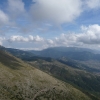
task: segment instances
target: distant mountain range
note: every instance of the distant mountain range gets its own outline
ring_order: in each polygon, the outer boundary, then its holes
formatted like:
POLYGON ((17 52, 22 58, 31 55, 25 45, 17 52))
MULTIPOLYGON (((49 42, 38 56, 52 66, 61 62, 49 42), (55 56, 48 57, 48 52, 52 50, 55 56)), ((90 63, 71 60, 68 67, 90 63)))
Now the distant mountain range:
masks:
POLYGON ((39 51, 31 50, 25 51, 17 49, 9 48, 7 48, 0 46, 0 49, 4 50, 19 58, 24 59, 26 59, 34 56, 45 57, 55 58, 56 59, 66 57, 64 58, 70 59, 82 61, 93 60, 100 60, 100 54, 98 54, 93 50, 84 48, 70 47, 57 47, 49 48, 39 51))
POLYGON ((36 51, 32 50, 27 52, 30 52, 38 56, 45 57, 57 58, 55 59, 65 57, 68 59, 81 60, 81 61, 90 60, 100 60, 100 54, 95 54, 95 51, 90 49, 83 48, 69 47, 53 47, 55 48, 50 48, 39 51, 36 51))

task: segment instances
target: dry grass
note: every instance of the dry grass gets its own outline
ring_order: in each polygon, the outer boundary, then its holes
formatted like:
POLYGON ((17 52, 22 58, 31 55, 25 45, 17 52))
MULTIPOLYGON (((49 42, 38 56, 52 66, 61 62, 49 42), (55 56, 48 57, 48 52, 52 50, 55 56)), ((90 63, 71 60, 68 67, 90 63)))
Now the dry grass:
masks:
POLYGON ((9 59, 4 57, 5 59, 3 59, 4 60, 2 64, 2 60, 0 61, 0 100, 92 100, 80 91, 76 89, 70 85, 60 81, 45 73, 37 69, 32 67, 26 63, 14 57, 13 56, 3 52, 1 52, 0 53, 2 53, 1 60, 4 55, 7 55, 5 56, 9 57, 9 59), (7 63, 5 64, 4 64, 6 61, 7 60, 8 63, 10 60, 11 62, 10 62, 11 66, 16 67, 16 65, 13 63, 17 63, 17 69, 16 68, 14 69, 10 67, 7 66, 7 63), (12 63, 11 58, 13 61, 12 63))

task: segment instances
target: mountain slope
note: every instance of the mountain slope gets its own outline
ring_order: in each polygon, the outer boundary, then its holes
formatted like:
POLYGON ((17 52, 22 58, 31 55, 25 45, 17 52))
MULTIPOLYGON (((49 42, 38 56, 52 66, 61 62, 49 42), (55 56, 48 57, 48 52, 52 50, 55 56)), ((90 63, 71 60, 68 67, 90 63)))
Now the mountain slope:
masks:
POLYGON ((0 46, 0 50, 2 50, 6 51, 15 56, 22 59, 24 58, 24 59, 28 57, 28 58, 34 56, 34 54, 33 53, 22 50, 10 48, 6 48, 2 46, 0 46))
MULTIPOLYGON (((84 92, 90 94, 92 97, 94 94, 94 97, 100 98, 100 76, 98 76, 90 72, 89 72, 82 68, 81 70, 81 67, 79 65, 74 65, 77 63, 73 63, 73 65, 72 62, 71 63, 73 66, 73 67, 69 66, 67 64, 63 63, 60 62, 56 60, 51 58, 50 60, 50 58, 38 57, 36 59, 33 57, 34 58, 30 58, 28 61, 30 64, 43 71, 46 72, 55 77, 66 82, 68 82, 74 86, 75 86, 80 89, 84 92), (74 66, 76 66, 76 67, 75 69, 74 66)), ((92 100, 97 100, 96 98, 92 100)))
POLYGON ((0 100, 91 100, 90 98, 80 91, 76 89, 70 85, 66 83, 60 81, 45 73, 33 67, 32 67, 26 63, 4 51, 1 51, 0 49, 0 100))

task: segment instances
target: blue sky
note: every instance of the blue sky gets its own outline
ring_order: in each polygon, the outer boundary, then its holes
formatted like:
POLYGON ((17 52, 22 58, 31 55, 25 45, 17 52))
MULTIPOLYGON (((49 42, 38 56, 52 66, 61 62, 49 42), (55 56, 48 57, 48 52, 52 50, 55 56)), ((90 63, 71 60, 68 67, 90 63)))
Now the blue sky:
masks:
POLYGON ((28 49, 32 49, 39 50, 50 47, 62 46, 71 47, 75 46, 76 47, 80 47, 96 49, 100 49, 100 0, 0 0, 0 45, 2 45, 9 48, 15 48, 27 50, 28 49))

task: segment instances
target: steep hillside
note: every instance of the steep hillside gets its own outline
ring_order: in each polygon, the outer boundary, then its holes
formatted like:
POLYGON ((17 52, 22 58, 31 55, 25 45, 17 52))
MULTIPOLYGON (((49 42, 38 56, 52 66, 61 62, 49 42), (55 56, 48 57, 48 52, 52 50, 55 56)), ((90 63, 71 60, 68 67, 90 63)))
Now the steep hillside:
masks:
POLYGON ((87 71, 92 73, 96 73, 94 74, 99 73, 100 73, 100 62, 97 60, 93 60, 81 61, 69 59, 67 59, 63 57, 64 58, 57 59, 58 61, 73 68, 75 68, 87 71))
POLYGON ((68 66, 67 64, 63 63, 60 62, 51 58, 52 59, 48 58, 44 58, 40 57, 39 59, 39 57, 35 59, 35 57, 32 61, 32 58, 29 59, 29 63, 39 69, 50 74, 51 75, 52 75, 57 78, 66 82, 68 82, 74 86, 75 86, 80 89, 84 92, 87 93, 92 96, 94 95, 93 100, 98 100, 95 98, 100 98, 100 76, 98 76, 90 72, 86 71, 88 68, 86 70, 82 68, 85 66, 80 66, 80 65, 76 63, 72 63, 71 61, 72 66, 68 66), (76 64, 78 65, 75 65, 76 64))
POLYGON ((32 67, 26 63, 15 57, 6 52, 0 50, 0 100, 91 100, 90 98, 80 91, 76 89, 70 85, 66 83, 60 81, 45 73, 33 67, 32 67))

